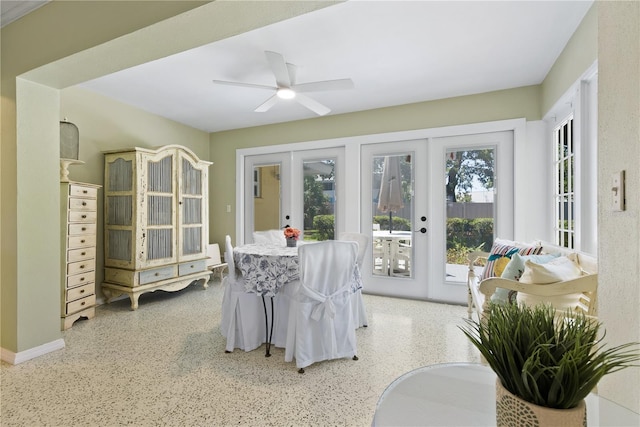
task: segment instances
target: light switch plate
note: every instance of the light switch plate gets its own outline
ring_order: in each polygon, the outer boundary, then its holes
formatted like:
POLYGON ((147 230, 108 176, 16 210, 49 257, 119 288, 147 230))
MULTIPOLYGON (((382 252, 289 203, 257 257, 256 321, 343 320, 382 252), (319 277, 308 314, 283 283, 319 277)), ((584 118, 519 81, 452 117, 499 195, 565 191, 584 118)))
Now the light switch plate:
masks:
POLYGON ((624 170, 616 172, 612 175, 612 207, 613 211, 625 211, 625 189, 624 174, 624 170))

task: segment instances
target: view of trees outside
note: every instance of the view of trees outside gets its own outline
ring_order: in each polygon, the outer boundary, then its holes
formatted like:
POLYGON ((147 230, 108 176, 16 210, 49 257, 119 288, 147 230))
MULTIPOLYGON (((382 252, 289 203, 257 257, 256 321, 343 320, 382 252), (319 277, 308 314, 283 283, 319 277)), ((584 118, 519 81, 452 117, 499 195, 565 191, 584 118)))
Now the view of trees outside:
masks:
POLYGON ((331 159, 325 159, 327 160, 304 162, 304 191, 303 195, 304 217, 304 240, 327 240, 335 238, 335 160, 331 159))
POLYGON ((447 238, 447 264, 466 264, 466 254, 473 250, 490 250, 493 240, 494 211, 493 206, 494 195, 495 149, 489 149, 451 151, 447 152, 446 159, 445 179, 447 210, 446 234, 447 238))

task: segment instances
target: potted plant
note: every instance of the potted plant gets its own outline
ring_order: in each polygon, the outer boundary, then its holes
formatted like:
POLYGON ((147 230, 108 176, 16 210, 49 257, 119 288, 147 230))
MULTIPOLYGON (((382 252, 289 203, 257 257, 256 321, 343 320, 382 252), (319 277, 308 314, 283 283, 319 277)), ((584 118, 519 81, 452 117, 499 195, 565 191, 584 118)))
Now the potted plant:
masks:
POLYGON ((295 247, 300 234, 300 230, 296 228, 291 227, 287 227, 284 229, 284 233, 288 247, 295 247))
POLYGON ((640 357, 635 348, 638 343, 630 343, 608 348, 603 344, 604 333, 600 336, 601 325, 596 319, 577 312, 567 312, 565 316, 561 316, 549 305, 539 305, 532 307, 515 304, 491 304, 489 317, 481 321, 466 320, 467 324, 460 329, 480 351, 485 360, 497 376, 496 387, 496 420, 498 426, 515 425, 586 425, 586 409, 584 398, 593 390, 604 375, 632 366, 640 357))

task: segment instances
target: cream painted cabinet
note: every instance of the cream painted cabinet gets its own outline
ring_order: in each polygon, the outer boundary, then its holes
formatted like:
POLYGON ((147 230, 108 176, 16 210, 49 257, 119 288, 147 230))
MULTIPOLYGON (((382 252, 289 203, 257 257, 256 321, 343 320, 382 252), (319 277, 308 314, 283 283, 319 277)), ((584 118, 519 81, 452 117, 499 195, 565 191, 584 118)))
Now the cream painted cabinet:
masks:
POLYGON ((135 148, 105 153, 105 188, 104 192, 105 226, 104 234, 105 250, 105 280, 101 285, 108 302, 123 294, 130 295, 132 310, 138 308, 138 299, 141 294, 157 290, 174 291, 182 289, 196 281, 201 281, 206 289, 210 273, 206 265, 206 249, 208 241, 208 167, 212 163, 198 159, 189 149, 176 145, 172 145, 154 149, 135 148))
POLYGON ((61 182, 61 235, 62 249, 61 285, 62 292, 61 323, 62 331, 70 328, 77 319, 84 318, 90 319, 94 317, 96 297, 95 293, 96 239, 97 215, 97 194, 100 187, 96 185, 70 181, 72 182, 61 182))

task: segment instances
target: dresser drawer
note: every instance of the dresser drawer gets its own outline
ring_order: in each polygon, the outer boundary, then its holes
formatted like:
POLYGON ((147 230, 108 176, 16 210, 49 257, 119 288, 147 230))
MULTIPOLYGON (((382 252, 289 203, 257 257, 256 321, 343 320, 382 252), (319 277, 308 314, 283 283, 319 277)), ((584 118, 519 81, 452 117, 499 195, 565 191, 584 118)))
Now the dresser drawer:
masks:
POLYGON ((69 187, 69 195, 73 197, 74 196, 84 197, 97 198, 97 194, 98 190, 97 188, 81 186, 72 184, 69 187))
POLYGON ((96 246, 96 237, 87 235, 81 235, 79 236, 72 236, 68 238, 68 249, 73 249, 91 246, 96 246))
POLYGON ((97 219, 97 211, 78 211, 74 210, 68 212, 68 222, 87 223, 96 223, 97 219))
POLYGON ((73 262, 91 259, 95 258, 96 254, 96 250, 95 247, 89 247, 85 248, 75 249, 68 251, 68 262, 73 262))
POLYGON ((72 275, 67 277, 66 288, 70 288, 74 287, 88 283, 92 283, 95 282, 95 271, 88 271, 83 273, 72 275))
POLYGON ((69 276, 85 272, 86 271, 95 271, 95 259, 91 259, 89 260, 81 261, 69 263, 67 267, 67 273, 69 276))
POLYGON ((68 227, 69 235, 83 235, 81 234, 96 235, 96 224, 69 224, 68 227))
POLYGON ((75 300, 95 294, 95 287, 94 283, 89 283, 85 285, 73 288, 66 290, 66 298, 67 302, 75 301, 75 300))
POLYGON ((142 285, 168 279, 175 277, 175 266, 168 266, 170 267, 165 267, 143 271, 139 272, 139 284, 142 285))
POLYGON ((78 210, 97 211, 97 201, 98 200, 94 199, 69 198, 69 210, 78 210))
POLYGON ((86 297, 73 301, 66 303, 66 315, 74 313, 90 307, 95 306, 96 299, 95 294, 93 294, 86 297))
POLYGON ((199 260, 180 264, 178 270, 179 276, 183 276, 207 270, 206 269, 206 260, 199 260))

